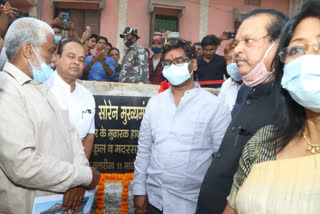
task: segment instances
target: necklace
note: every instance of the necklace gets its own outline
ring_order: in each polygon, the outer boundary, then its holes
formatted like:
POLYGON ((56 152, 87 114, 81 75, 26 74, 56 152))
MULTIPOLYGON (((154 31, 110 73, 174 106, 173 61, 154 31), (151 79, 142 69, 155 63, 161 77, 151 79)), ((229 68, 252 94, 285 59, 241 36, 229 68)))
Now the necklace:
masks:
POLYGON ((312 144, 308 138, 307 137, 305 131, 303 131, 303 135, 304 139, 308 145, 308 148, 305 150, 310 151, 311 151, 312 154, 319 153, 320 153, 320 145, 318 144, 312 144))

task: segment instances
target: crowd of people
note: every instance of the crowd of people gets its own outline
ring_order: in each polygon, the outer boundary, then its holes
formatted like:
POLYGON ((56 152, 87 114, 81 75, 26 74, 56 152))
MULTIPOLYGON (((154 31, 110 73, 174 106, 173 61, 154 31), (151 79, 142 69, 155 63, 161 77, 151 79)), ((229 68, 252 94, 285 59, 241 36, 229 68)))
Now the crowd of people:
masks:
POLYGON ((320 130, 319 73, 318 68, 320 61, 320 1, 311 0, 305 4, 301 12, 291 18, 276 9, 254 9, 245 15, 234 38, 225 33, 220 36, 208 35, 196 43, 180 38, 163 38, 162 33, 155 33, 152 37, 150 50, 153 54, 149 56, 146 50, 137 43, 140 37, 136 28, 126 27, 120 36, 127 48, 120 64, 120 51, 110 43, 105 36, 92 34, 92 29, 88 26, 80 37, 71 21, 66 24, 60 14, 49 24, 34 18, 18 18, 7 28, 9 18, 15 16, 15 10, 8 1, 1 6, 0 27, 0 67, 0 121, 0 213, 31 213, 34 197, 63 192, 63 211, 76 211, 86 190, 94 189, 99 182, 100 174, 95 168, 88 166, 94 142, 95 124, 94 118, 96 106, 93 95, 76 80, 153 84, 160 85, 161 92, 148 102, 140 129, 132 190, 136 214, 175 214, 197 214, 320 213, 320 130), (222 40, 229 40, 224 49, 224 56, 217 55, 216 51, 222 40), (202 87, 220 88, 219 95, 215 96, 202 87), (63 30, 67 24, 68 37, 64 38, 63 30))

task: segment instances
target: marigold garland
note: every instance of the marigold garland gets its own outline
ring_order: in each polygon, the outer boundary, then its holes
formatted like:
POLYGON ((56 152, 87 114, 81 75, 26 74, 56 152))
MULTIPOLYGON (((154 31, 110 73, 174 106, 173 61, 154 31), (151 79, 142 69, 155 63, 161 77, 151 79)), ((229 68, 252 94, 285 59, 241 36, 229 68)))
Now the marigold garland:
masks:
POLYGON ((120 214, 128 214, 128 199, 129 185, 133 179, 134 173, 117 174, 115 173, 103 173, 105 174, 100 174, 100 180, 98 186, 97 198, 96 202, 97 206, 96 213, 99 214, 103 214, 104 212, 104 191, 105 187, 104 186, 105 182, 111 183, 122 183, 123 188, 122 190, 122 194, 121 198, 122 198, 120 210, 120 214))

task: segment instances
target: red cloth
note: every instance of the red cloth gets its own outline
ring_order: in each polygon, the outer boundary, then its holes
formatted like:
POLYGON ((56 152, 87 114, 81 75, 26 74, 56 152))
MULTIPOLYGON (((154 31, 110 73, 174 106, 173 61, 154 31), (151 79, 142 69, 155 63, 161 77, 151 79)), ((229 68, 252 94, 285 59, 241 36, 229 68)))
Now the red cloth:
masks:
POLYGON ((168 89, 171 85, 171 83, 166 80, 165 80, 160 83, 160 87, 158 91, 158 93, 160 93, 168 89))

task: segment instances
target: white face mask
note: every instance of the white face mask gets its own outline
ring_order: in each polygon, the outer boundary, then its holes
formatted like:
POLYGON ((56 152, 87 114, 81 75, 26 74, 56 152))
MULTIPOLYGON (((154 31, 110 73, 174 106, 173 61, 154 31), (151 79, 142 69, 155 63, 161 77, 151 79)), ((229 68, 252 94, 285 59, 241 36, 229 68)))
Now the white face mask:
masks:
POLYGON ((169 66, 164 66, 163 73, 164 77, 173 85, 176 86, 181 84, 192 77, 189 71, 189 65, 191 62, 191 61, 188 63, 179 64, 177 65, 173 64, 169 66))
POLYGON ((320 66, 320 55, 304 55, 290 62, 285 65, 283 71, 283 75, 281 83, 282 87, 288 91, 290 95, 297 103, 306 108, 312 111, 320 113, 320 98, 319 100, 320 92, 320 74, 319 70, 320 66))

